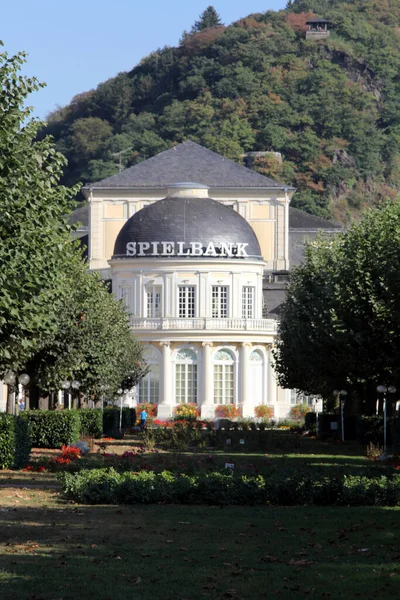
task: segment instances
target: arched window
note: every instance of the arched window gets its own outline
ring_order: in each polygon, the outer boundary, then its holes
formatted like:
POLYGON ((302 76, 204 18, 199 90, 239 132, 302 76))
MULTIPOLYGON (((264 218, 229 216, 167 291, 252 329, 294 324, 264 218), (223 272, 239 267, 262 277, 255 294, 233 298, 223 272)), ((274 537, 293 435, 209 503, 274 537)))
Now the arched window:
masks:
POLYGON ((234 358, 231 352, 225 349, 221 349, 214 355, 214 404, 230 404, 234 403, 234 358))
POLYGON ((259 350, 253 350, 251 353, 249 358, 250 362, 250 371, 251 393, 252 400, 255 406, 265 403, 264 382, 264 360, 262 352, 259 350))
POLYGON ((149 367, 149 371, 146 376, 141 379, 139 383, 139 403, 144 403, 146 402, 158 404, 159 402, 160 388, 160 353, 153 347, 149 347, 144 352, 144 356, 146 363, 149 367))
POLYGON ((176 404, 193 403, 197 403, 197 357, 194 351, 187 349, 181 349, 177 352, 176 361, 176 404))

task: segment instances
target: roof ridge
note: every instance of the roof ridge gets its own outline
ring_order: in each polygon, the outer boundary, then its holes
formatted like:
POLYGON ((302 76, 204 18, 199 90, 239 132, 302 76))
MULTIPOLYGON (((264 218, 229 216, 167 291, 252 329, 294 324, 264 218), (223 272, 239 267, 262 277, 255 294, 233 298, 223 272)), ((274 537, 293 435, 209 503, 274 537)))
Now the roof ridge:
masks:
POLYGON ((273 187, 294 189, 290 187, 275 181, 205 147, 189 139, 161 152, 116 174, 99 181, 86 185, 83 189, 96 188, 123 188, 166 187, 171 184, 186 181, 188 176, 193 180, 205 184, 209 187, 247 187, 268 188, 273 187))

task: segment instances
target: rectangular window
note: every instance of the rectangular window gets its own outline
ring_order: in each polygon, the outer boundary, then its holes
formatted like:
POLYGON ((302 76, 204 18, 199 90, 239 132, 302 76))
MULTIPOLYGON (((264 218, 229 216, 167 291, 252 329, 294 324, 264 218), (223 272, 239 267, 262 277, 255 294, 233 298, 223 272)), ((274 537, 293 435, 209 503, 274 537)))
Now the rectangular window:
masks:
POLYGON ((234 400, 233 373, 233 365, 215 364, 214 367, 214 403, 218 405, 221 404, 232 404, 234 400))
POLYGON ((146 286, 147 308, 147 318, 160 318, 161 316, 162 286, 148 285, 150 286, 146 286))
POLYGON ((195 318, 195 286, 178 286, 178 314, 179 318, 195 318))
POLYGON ((145 377, 140 380, 139 387, 139 402, 142 403, 146 402, 155 403, 159 403, 159 391, 160 369, 159 365, 150 365, 150 370, 145 377))
POLYGON ((242 318, 247 319, 254 318, 254 306, 255 288, 248 286, 243 286, 242 291, 242 318))
POLYGON ((122 300, 126 307, 129 309, 131 308, 132 288, 129 286, 119 286, 118 291, 118 299, 122 300))
POLYGON ((176 401, 178 404, 189 403, 197 403, 197 365, 193 364, 176 364, 176 401))
POLYGON ((228 318, 228 286, 212 286, 212 318, 228 318))

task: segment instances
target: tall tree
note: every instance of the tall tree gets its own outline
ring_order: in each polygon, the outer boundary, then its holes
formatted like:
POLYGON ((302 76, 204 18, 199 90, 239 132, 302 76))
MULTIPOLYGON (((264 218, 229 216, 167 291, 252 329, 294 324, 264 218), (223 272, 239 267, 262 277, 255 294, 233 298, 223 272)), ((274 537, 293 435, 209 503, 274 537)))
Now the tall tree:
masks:
POLYGON ((128 378, 134 386, 146 372, 142 353, 143 345, 131 335, 129 324, 129 317, 123 304, 110 293, 107 285, 99 279, 97 273, 89 272, 84 264, 76 258, 70 264, 66 275, 70 284, 69 293, 64 296, 58 319, 58 330, 51 340, 32 359, 27 368, 33 379, 42 389, 50 391, 59 390, 64 380, 78 380, 81 385, 80 390, 97 398, 106 386, 112 396, 128 378))
MULTIPOLYGON (((51 390, 57 389, 63 379, 75 377, 81 381, 83 390, 97 395, 106 384, 112 393, 126 378, 135 383, 145 371, 141 346, 130 334, 128 315, 121 305, 82 261, 81 250, 72 239, 68 218, 77 188, 69 190, 58 183, 66 160, 55 149, 49 137, 38 141, 37 134, 42 123, 29 117, 31 109, 24 107, 27 96, 41 86, 37 81, 20 75, 19 70, 26 57, 22 53, 11 57, 3 52, 0 56, 0 291, 0 378, 8 370, 19 371, 25 368, 44 389, 51 390)), ((91 123, 102 124, 100 119, 86 119, 91 123)))
MULTIPOLYGON (((366 394, 368 389, 373 391, 378 383, 395 384, 399 388, 400 376, 400 277, 398 267, 400 259, 400 202, 388 202, 382 208, 368 211, 360 223, 353 225, 348 232, 338 235, 333 239, 321 239, 307 247, 305 263, 293 272, 280 327, 280 335, 275 354, 276 367, 280 384, 285 387, 297 388, 314 393, 331 394, 333 389, 348 388, 366 394)), ((376 393, 366 398, 365 412, 374 412, 376 393)))
POLYGON ((195 33, 211 27, 217 27, 223 24, 219 15, 215 9, 212 5, 209 5, 200 16, 199 20, 195 21, 191 31, 193 33, 195 33))
POLYGON ((70 233, 71 229, 65 216, 70 211, 71 201, 78 189, 69 190, 57 184, 66 160, 57 152, 49 138, 37 141, 37 135, 42 123, 29 117, 31 109, 24 106, 29 94, 41 86, 36 79, 24 77, 18 73, 26 56, 22 53, 11 57, 4 51, 0 57, 0 225, 0 375, 9 369, 18 370, 57 328, 56 319, 65 284, 62 274, 73 250, 70 233))

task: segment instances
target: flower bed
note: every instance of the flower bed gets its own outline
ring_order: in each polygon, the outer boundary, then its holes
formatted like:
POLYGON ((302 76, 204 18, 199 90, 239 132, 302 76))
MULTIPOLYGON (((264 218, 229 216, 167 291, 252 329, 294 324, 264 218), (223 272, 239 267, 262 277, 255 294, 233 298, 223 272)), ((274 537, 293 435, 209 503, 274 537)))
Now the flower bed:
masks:
POLYGON ((240 417, 240 411, 239 407, 233 404, 227 404, 225 405, 220 405, 215 408, 215 417, 218 418, 225 418, 232 419, 240 417))
POLYGON ((274 415, 274 408, 273 406, 265 405, 259 405, 254 408, 254 413, 257 418, 261 418, 263 419, 270 420, 274 415))
POLYGON ((139 418, 140 412, 144 410, 145 410, 148 416, 149 417, 153 418, 157 416, 157 404, 151 403, 141 403, 143 404, 139 404, 136 406, 136 410, 137 418, 139 418))
POLYGON ((196 404, 192 403, 188 403, 186 404, 182 404, 177 406, 174 411, 175 415, 175 420, 195 421, 199 416, 199 411, 196 404))

